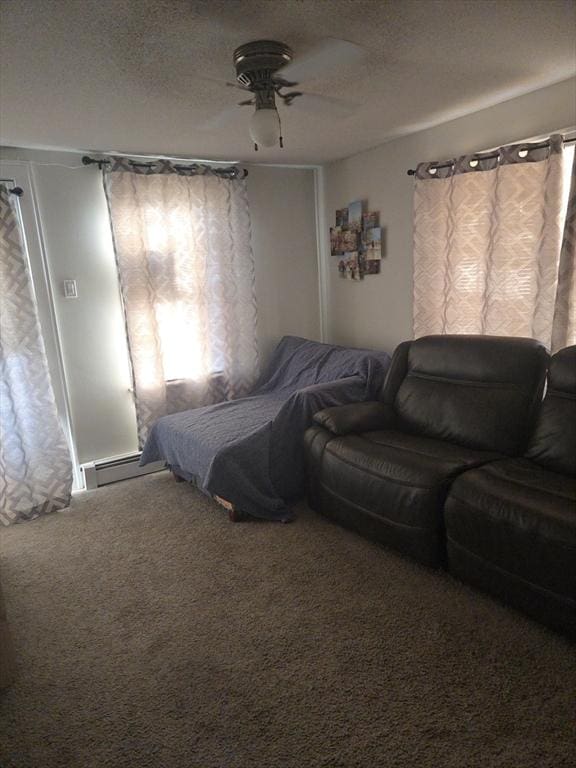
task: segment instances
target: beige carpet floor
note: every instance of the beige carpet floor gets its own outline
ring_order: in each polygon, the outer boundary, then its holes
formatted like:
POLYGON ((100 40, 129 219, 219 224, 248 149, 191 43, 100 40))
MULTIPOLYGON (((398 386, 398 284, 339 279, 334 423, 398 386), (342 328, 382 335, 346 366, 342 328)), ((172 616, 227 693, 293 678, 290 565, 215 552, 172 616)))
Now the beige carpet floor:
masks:
POLYGON ((222 509, 189 486, 176 483, 164 472, 78 495, 69 511, 2 530, 0 556, 6 600, 19 657, 18 681, 0 700, 0 765, 4 768, 510 768, 561 768, 576 765, 576 651, 564 639, 441 573, 431 572, 332 524, 304 508, 291 526, 257 521, 231 525, 222 509))

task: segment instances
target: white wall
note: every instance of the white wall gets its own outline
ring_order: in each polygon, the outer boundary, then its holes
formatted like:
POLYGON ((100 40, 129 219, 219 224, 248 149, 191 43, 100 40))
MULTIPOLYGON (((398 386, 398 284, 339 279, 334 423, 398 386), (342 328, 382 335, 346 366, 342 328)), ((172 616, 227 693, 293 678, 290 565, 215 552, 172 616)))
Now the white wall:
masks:
POLYGON ((325 173, 326 232, 333 223, 334 211, 357 199, 367 199, 369 210, 379 210, 381 223, 385 233, 384 256, 380 275, 367 277, 361 282, 344 281, 338 276, 335 257, 323 254, 327 264, 327 340, 338 343, 379 348, 391 351, 400 341, 412 337, 412 207, 413 179, 405 174, 420 161, 437 161, 576 126, 576 78, 532 93, 439 126, 422 131, 326 166, 325 173))
POLYGON ((96 169, 81 166, 80 155, 4 148, 1 154, 3 160, 16 158, 29 161, 35 190, 46 254, 68 390, 73 430, 79 462, 134 451, 137 445, 135 419, 122 314, 106 204, 100 176, 96 169), (67 278, 77 279, 78 299, 64 299, 61 282, 67 278))
POLYGON ((259 332, 261 357, 264 362, 281 336, 289 334, 320 340, 320 318, 318 302, 318 284, 314 172, 308 169, 296 169, 255 166, 249 167, 248 191, 252 223, 252 239, 255 261, 259 332))
MULTIPOLYGON (((3 161, 22 160, 30 164, 41 222, 67 382, 75 441, 80 462, 131 452, 138 448, 123 319, 106 205, 98 167, 83 167, 80 154, 3 148, 0 156, 3 161), (64 299, 61 282, 66 278, 77 279, 79 299, 64 299)), ((259 327, 261 351, 264 359, 276 341, 287 332, 318 339, 319 323, 317 300, 317 262, 313 170, 249 167, 248 191, 252 215, 252 231, 257 283, 257 300, 260 308, 259 327)))
MULTIPOLYGON (((105 201, 98 169, 81 167, 79 154, 4 148, 0 157, 5 160, 23 160, 31 164, 53 290, 78 453, 81 462, 136 450, 136 430, 122 315, 105 201), (64 278, 77 278, 80 298, 70 301, 62 297, 61 283, 64 278)), ((355 284, 338 278, 335 258, 325 255, 328 341, 392 350, 400 340, 411 337, 412 261, 412 180, 405 172, 419 161, 443 159, 576 125, 575 81, 562 83, 437 127, 408 136, 327 166, 324 175, 326 221, 321 237, 325 237, 336 209, 356 199, 366 199, 371 210, 379 210, 386 237, 382 273, 355 284)), ((260 345, 263 361, 282 334, 293 334, 320 339, 316 242, 314 174, 313 170, 249 166, 248 184, 256 271, 260 345)))

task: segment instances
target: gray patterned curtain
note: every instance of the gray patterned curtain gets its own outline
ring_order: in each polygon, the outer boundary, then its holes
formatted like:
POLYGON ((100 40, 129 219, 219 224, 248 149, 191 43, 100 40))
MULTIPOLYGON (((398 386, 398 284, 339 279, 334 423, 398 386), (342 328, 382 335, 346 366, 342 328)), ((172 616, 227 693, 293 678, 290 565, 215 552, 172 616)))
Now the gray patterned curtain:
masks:
POLYGON ((175 166, 165 161, 141 164, 116 157, 104 172, 104 176, 121 287, 132 370, 139 439, 141 447, 153 422, 163 415, 245 395, 256 380, 258 366, 254 261, 251 248, 250 220, 245 181, 235 172, 214 172, 203 167, 175 166))
POLYGON ((18 221, 9 192, 4 185, 0 185, 0 522, 6 525, 31 519, 69 506, 72 482, 72 466, 68 447, 58 417, 39 322, 28 262, 22 244, 18 221))
POLYGON ((554 351, 570 343, 576 332, 574 313, 569 317, 566 282, 574 277, 574 247, 569 245, 561 257, 563 234, 563 173, 564 151, 561 136, 539 144, 506 146, 494 152, 462 157, 451 163, 422 163, 417 167, 414 204, 414 335, 461 333, 534 337, 554 351))
POLYGON ((570 186, 558 273, 558 282, 552 333, 552 347, 554 351, 563 347, 576 344, 576 152, 574 152, 571 173, 570 186))

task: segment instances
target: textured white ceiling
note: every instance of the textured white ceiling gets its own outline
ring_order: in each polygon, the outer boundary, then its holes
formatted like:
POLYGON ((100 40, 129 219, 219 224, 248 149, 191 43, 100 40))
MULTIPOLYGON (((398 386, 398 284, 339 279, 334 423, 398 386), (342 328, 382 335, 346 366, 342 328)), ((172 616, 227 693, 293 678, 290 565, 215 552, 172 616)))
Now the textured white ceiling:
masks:
POLYGON ((571 0, 0 0, 0 143, 9 145, 166 154, 190 157, 292 163, 318 163, 340 158, 376 145, 392 137, 456 117, 572 76, 575 70, 576 3, 571 0), (303 100, 289 108, 280 106, 286 147, 253 152, 247 128, 251 107, 239 107, 207 130, 205 121, 236 103, 243 94, 207 78, 233 79, 232 50, 240 44, 260 38, 277 39, 291 46, 298 57, 325 37, 348 39, 368 48, 367 60, 352 70, 336 69, 329 75, 300 84, 304 91, 352 100, 358 107, 345 117, 332 108, 307 110, 303 100))

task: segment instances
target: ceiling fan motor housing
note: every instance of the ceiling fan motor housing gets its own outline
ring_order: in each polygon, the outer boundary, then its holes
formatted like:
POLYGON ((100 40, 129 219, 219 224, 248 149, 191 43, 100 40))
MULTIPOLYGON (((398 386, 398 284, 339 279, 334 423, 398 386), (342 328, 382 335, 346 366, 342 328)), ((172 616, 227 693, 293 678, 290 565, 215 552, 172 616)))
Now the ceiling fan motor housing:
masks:
POLYGON ((273 75, 282 67, 290 63, 293 57, 293 52, 288 46, 280 42, 263 40, 247 43, 237 48, 233 55, 237 81, 243 86, 253 91, 269 89, 273 75))

